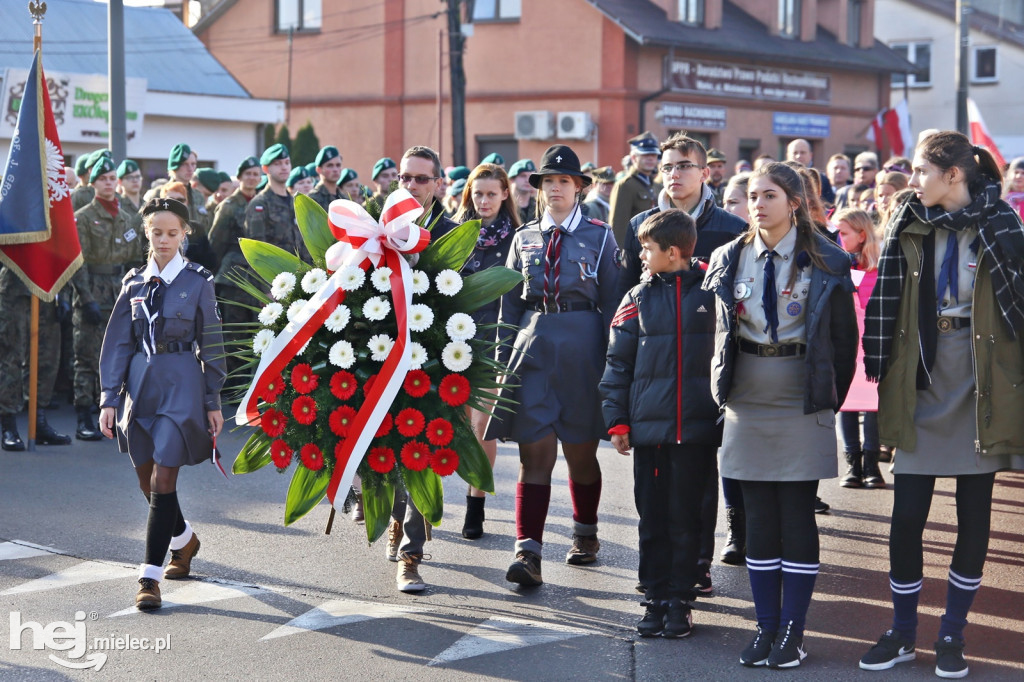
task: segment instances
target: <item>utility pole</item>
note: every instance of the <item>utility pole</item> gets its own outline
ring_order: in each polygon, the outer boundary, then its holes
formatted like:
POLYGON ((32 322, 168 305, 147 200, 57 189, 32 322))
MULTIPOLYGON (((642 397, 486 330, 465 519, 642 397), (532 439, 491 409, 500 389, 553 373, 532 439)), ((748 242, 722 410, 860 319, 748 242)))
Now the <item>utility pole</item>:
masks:
POLYGON ((294 26, 290 25, 288 29, 288 43, 287 78, 287 91, 286 106, 285 125, 289 123, 291 109, 292 87, 292 72, 293 50, 293 38, 294 26))
POLYGON ((956 79, 957 90, 956 109, 956 127, 959 132, 969 136, 969 124, 967 108, 969 75, 969 26, 970 0, 956 0, 958 42, 956 46, 956 52, 958 67, 956 79))
POLYGON ((463 65, 463 49, 465 40, 462 34, 460 8, 464 0, 446 0, 448 8, 447 13, 448 24, 452 133, 452 160, 454 165, 466 165, 465 92, 466 80, 463 65))
POLYGON ((127 158, 125 71, 124 0, 109 0, 108 9, 108 71, 109 103, 108 142, 114 159, 121 160, 127 158))

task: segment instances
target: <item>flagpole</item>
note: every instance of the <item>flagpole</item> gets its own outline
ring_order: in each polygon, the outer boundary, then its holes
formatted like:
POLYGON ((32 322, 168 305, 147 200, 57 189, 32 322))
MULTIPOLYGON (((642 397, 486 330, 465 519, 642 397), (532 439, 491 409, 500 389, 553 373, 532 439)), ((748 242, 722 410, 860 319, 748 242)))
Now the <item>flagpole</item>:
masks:
MULTIPOLYGON (((28 438, 27 447, 28 451, 36 451, 36 440, 38 404, 38 370, 39 350, 38 346, 39 332, 39 297, 33 293, 30 297, 29 380, 28 423, 28 438)), ((33 16, 34 30, 33 52, 41 50, 42 42, 42 22, 46 9, 45 2, 28 2, 29 13, 33 16)))

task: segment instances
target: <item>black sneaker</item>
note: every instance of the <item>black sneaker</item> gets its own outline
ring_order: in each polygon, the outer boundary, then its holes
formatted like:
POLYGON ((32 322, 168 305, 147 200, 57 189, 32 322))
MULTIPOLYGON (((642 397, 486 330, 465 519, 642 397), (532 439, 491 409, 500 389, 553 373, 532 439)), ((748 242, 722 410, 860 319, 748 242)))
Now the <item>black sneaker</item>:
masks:
POLYGON ((830 509, 830 505, 817 496, 814 505, 814 513, 819 514, 824 514, 828 513, 830 509))
POLYGON ((698 577, 694 589, 698 594, 707 596, 713 594, 713 588, 710 569, 710 561, 701 559, 698 563, 698 577))
POLYGON ((506 575, 506 580, 526 587, 538 586, 543 583, 541 571, 541 557, 532 551, 520 550, 516 555, 515 560, 510 566, 506 575))
POLYGON ((690 605, 677 597, 669 601, 663 632, 661 633, 663 638, 682 638, 691 634, 692 630, 692 615, 690 605))
POLYGON ((767 661, 767 667, 775 669, 798 667, 807 656, 806 652, 803 647, 803 635, 796 635, 792 630, 792 622, 790 622, 784 631, 780 632, 773 645, 767 661))
POLYGON ((762 666, 766 664, 770 654, 776 635, 776 631, 765 631, 759 626, 757 629, 757 633, 751 642, 742 652, 740 658, 740 662, 743 666, 750 667, 762 666))
POLYGON ((636 628, 641 637, 651 637, 660 635, 664 628, 666 614, 668 610, 668 606, 666 602, 662 601, 645 601, 640 604, 646 608, 644 617, 638 622, 636 628))
POLYGON ((962 678, 968 676, 968 668, 963 653, 965 646, 964 640, 955 640, 950 636, 946 636, 935 643, 936 661, 935 673, 938 677, 950 679, 962 678))
POLYGON ((890 629, 886 631, 878 641, 860 660, 859 667, 864 670, 884 670, 892 668, 895 664, 914 660, 916 653, 914 642, 901 636, 898 632, 890 629))

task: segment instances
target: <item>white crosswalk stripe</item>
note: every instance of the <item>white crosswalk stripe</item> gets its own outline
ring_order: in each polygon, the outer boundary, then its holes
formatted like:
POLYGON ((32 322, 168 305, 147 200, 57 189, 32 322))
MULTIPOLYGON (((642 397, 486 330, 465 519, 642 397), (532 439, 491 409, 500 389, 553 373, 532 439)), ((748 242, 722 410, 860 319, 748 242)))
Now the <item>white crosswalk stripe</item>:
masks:
POLYGON ((534 621, 501 617, 492 617, 480 624, 430 661, 429 666, 441 665, 463 659, 525 647, 556 642, 596 633, 577 628, 534 621))
POLYGON ((126 578, 137 575, 137 569, 113 564, 95 561, 85 561, 47 576, 27 582, 0 592, 0 596, 29 593, 57 589, 96 582, 126 578))
MULTIPOLYGON (((193 581, 176 590, 163 592, 161 610, 184 606, 189 606, 248 596, 260 591, 261 587, 234 583, 224 583, 200 581, 193 581)), ((107 616, 112 618, 140 613, 136 608, 131 607, 107 616)), ((170 581, 161 582, 162 590, 168 590, 174 583, 170 581)))
POLYGON ((51 554, 60 554, 58 550, 26 542, 19 540, 0 543, 0 561, 29 558, 51 554))
POLYGON ((323 604, 297 617, 263 637, 263 641, 310 631, 322 630, 341 625, 345 625, 380 618, 393 618, 430 611, 426 608, 391 605, 352 600, 335 600, 323 604))

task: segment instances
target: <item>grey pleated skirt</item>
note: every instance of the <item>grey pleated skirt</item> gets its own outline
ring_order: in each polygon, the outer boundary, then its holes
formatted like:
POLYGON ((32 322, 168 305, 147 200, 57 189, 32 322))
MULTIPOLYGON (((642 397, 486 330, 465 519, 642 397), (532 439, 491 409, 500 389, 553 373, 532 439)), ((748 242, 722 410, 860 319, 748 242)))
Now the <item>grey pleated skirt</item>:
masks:
POLYGON ((761 357, 737 351, 733 381, 726 406, 722 447, 718 450, 721 476, 740 480, 759 481, 795 481, 820 480, 837 476, 837 441, 835 429, 835 414, 831 409, 804 415, 804 396, 805 358, 801 356, 787 357, 761 357))
POLYGON ((1024 462, 1024 457, 1007 455, 983 455, 976 450, 976 441, 978 437, 971 329, 967 328, 938 335, 935 363, 930 373, 932 383, 926 390, 918 390, 914 421, 917 443, 915 451, 896 449, 894 474, 918 474, 940 476, 989 473, 1010 468, 1019 468, 1024 462))

